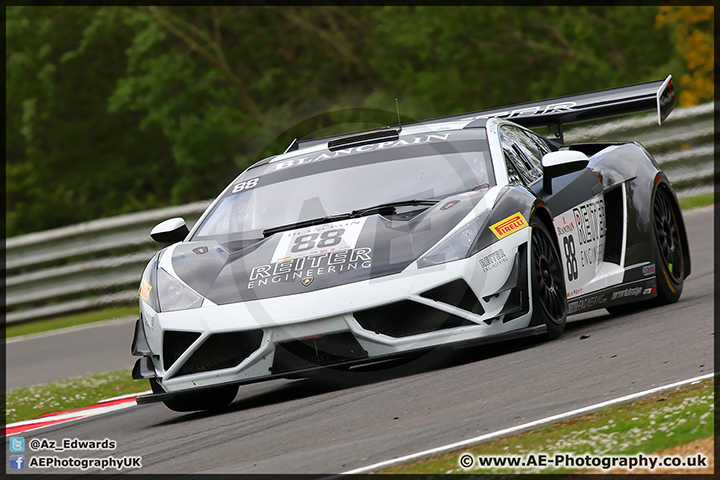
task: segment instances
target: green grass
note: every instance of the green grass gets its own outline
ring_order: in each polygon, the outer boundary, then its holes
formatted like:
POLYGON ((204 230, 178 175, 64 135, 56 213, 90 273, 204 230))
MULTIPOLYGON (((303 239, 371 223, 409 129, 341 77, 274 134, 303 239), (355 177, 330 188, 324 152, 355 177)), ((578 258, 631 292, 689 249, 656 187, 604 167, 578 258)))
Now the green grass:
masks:
POLYGON ((121 395, 149 390, 148 380, 132 380, 130 368, 117 371, 84 377, 77 377, 8 391, 5 395, 6 417, 6 424, 37 418, 42 414, 90 406, 101 400, 121 395))
POLYGON ((679 199, 681 210, 685 211, 690 209, 708 206, 714 204, 714 192, 710 192, 705 194, 693 197, 683 198, 679 199))
POLYGON ((125 317, 131 315, 138 315, 138 306, 128 306, 126 307, 116 307, 108 309, 88 312, 62 317, 16 325, 6 326, 6 338, 73 326, 116 318, 125 317))
POLYGON ((592 414, 564 421, 460 450, 405 464, 386 468, 377 473, 464 473, 568 473, 579 469, 524 468, 520 469, 504 468, 464 470, 458 463, 461 453, 470 453, 474 455, 526 455, 530 453, 569 453, 579 455, 630 455, 642 452, 648 454, 661 451, 696 440, 713 436, 714 401, 713 380, 709 379, 698 384, 687 386, 630 403, 601 410, 592 414))

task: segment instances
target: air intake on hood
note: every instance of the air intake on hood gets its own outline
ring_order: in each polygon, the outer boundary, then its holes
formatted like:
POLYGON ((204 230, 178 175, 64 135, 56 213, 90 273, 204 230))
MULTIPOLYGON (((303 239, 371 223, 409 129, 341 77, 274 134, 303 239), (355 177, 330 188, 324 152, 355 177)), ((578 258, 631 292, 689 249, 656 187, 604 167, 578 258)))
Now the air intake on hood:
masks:
POLYGON ((397 129, 386 129, 345 137, 328 142, 328 148, 331 152, 339 149, 369 144, 378 143, 382 141, 397 140, 399 137, 400 130, 396 128, 397 129))

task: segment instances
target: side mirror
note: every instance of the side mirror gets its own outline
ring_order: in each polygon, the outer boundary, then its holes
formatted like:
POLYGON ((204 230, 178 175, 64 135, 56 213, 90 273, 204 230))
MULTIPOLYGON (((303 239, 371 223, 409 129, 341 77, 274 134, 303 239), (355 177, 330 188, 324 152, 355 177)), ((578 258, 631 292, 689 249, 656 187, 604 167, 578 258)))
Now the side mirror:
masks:
POLYGON ((176 217, 164 221, 155 226, 150 233, 151 237, 155 242, 172 244, 184 240, 188 234, 189 230, 186 225, 184 219, 180 217, 176 217))
POLYGON ((588 165, 589 161, 588 156, 580 151, 572 150, 561 150, 546 154, 542 157, 543 175, 543 188, 547 193, 552 194, 552 179, 566 174, 582 170, 588 165))

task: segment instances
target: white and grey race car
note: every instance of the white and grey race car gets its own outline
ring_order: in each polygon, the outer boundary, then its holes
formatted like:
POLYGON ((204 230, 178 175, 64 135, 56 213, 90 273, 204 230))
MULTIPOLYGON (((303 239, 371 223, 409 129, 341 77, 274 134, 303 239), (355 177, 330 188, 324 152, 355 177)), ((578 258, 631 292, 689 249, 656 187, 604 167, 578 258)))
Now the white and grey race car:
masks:
POLYGON ((170 245, 156 254, 143 273, 139 293, 140 313, 132 346, 133 355, 139 356, 132 377, 150 380, 153 393, 136 398, 139 403, 162 401, 172 410, 185 411, 219 408, 232 402, 240 384, 304 374, 331 367, 349 367, 440 347, 478 344, 535 335, 553 339, 562 334, 568 314, 603 308, 617 314, 677 301, 691 266, 683 218, 672 186, 650 154, 638 142, 563 144, 561 125, 655 109, 660 123, 675 105, 671 79, 663 80, 341 136, 295 142, 282 154, 256 162, 229 184, 189 231, 180 217, 156 225, 150 236, 170 245), (545 138, 529 129, 548 125, 557 138, 545 138))

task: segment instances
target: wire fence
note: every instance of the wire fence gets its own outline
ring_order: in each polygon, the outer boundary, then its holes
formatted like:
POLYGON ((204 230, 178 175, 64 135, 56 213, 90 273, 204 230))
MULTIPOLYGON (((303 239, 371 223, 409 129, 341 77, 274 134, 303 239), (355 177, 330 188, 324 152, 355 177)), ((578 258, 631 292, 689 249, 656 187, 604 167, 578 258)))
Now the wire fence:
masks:
MULTIPOLYGON (((6 324, 13 324, 137 302, 137 289, 142 270, 159 246, 150 239, 149 232, 154 225, 167 218, 183 216, 190 228, 212 201, 208 200, 189 204, 123 215, 6 239, 6 324)), ((565 143, 592 141, 639 141, 651 152, 668 176, 680 197, 693 196, 713 191, 714 171, 714 103, 676 110, 659 129, 656 115, 636 116, 589 126, 566 128, 565 143)))

